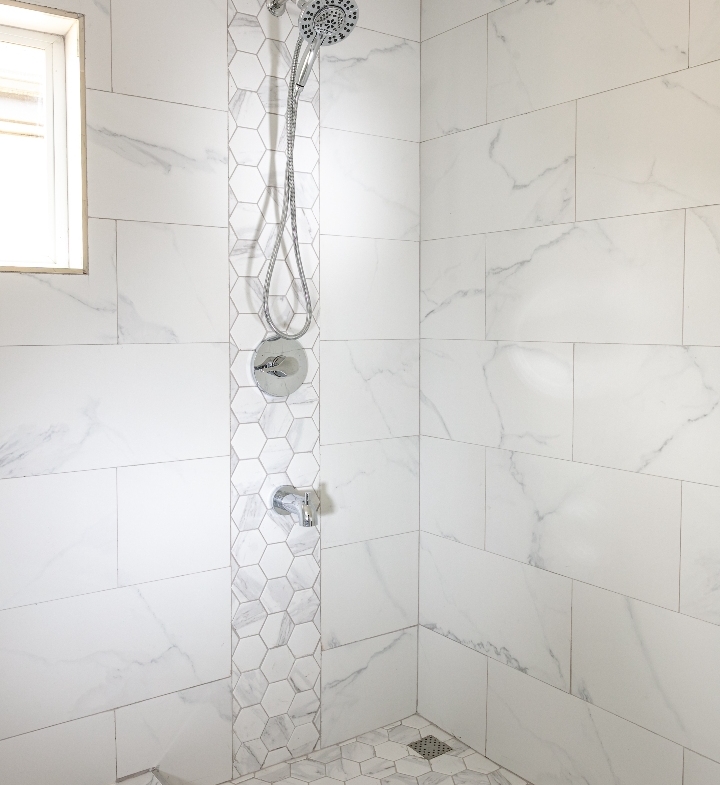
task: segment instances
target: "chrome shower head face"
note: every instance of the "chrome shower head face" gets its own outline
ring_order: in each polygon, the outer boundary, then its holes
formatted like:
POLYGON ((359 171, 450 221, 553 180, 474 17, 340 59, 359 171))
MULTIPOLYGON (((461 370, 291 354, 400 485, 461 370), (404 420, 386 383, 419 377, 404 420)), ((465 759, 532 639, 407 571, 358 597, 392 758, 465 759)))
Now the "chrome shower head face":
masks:
POLYGON ((354 0, 311 0, 303 8, 299 21, 299 30, 308 42, 313 43, 319 35, 323 37, 323 46, 333 45, 345 39, 352 31, 357 24, 359 16, 358 8, 354 0))

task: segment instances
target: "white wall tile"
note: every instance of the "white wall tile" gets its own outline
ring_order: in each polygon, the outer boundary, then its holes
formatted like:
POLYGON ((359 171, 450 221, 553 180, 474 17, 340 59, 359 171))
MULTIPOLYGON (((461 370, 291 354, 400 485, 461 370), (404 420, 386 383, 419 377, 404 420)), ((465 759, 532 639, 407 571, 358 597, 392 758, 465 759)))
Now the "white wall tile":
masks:
POLYGON ((476 235, 439 240, 421 242, 420 333, 422 338, 459 338, 485 340, 485 235, 476 235))
POLYGON ((682 344, 683 276, 685 217, 683 211, 670 212, 492 234, 487 239, 487 335, 490 339, 577 342, 650 343, 682 344))
POLYGON ((324 548, 418 530, 419 458, 418 437, 324 446, 321 453, 322 543, 324 548))
POLYGON ((83 14, 85 26, 85 60, 86 82, 87 88, 108 91, 112 89, 111 67, 111 27, 110 0, 51 0, 46 5, 62 10, 83 14))
POLYGON ((516 0, 457 0, 452 3, 448 3, 444 0, 422 0, 422 41, 430 38, 511 3, 516 0))
MULTIPOLYGON (((419 142, 420 92, 420 44, 413 41, 363 29, 358 29, 339 46, 322 49, 320 74, 322 97, 320 112, 321 127, 331 128, 419 142)), ((361 21, 365 11, 364 6, 360 10, 361 21)))
POLYGON ((95 785, 114 782, 116 777, 115 746, 115 725, 112 711, 0 741, 0 781, 14 785, 95 785))
POLYGON ((683 785, 720 785, 720 764, 698 755, 689 750, 685 750, 685 755, 684 778, 683 785))
POLYGON ((321 377, 321 395, 323 403, 321 414, 321 444, 331 444, 418 435, 418 402, 419 362, 417 341, 323 341, 321 351, 323 370, 321 377))
POLYGON ((113 221, 90 219, 88 223, 89 255, 89 275, 69 275, 21 273, 3 273, 0 289, 0 345, 108 344, 117 343, 116 229, 113 221))
POLYGON ((421 190, 423 221, 422 234, 424 240, 566 222, 575 218, 575 105, 571 103, 426 142, 421 145, 421 190))
POLYGON ((487 658, 465 646, 420 626, 419 630, 418 677, 418 713, 481 753, 485 753, 487 678, 487 658))
POLYGON ((716 0, 690 0, 690 66, 694 66, 720 59, 720 2, 716 0))
POLYGON ((89 214, 94 217, 214 226, 227 226, 227 115, 223 112, 95 91, 87 91, 88 179, 89 214))
POLYGON ((720 738, 716 731, 720 718, 720 684, 717 679, 717 663, 720 656, 720 627, 582 584, 575 583, 573 597, 573 694, 704 755, 720 759, 720 738))
POLYGON ((118 328, 120 343, 143 343, 226 342, 229 330, 229 289, 227 251, 228 236, 227 229, 128 222, 118 222, 118 328))
POLYGON ((323 236, 321 240, 322 272, 322 340, 399 339, 418 339, 419 244, 414 242, 329 236, 323 236))
POLYGON ((582 462, 710 484, 720 484, 720 349, 699 347, 592 345, 578 344, 575 350, 575 414, 574 459, 582 462))
POLYGON ((172 346, 58 347, 17 347, 0 349, 0 378, 6 380, 0 387, 0 477, 11 477, 223 455, 228 452, 228 417, 227 410, 228 370, 227 345, 218 344, 172 346))
POLYGON ((559 344, 511 344, 471 341, 439 341, 423 340, 422 344, 421 381, 421 434, 555 457, 571 458, 572 442, 572 393, 573 371, 572 346, 559 344))
POLYGON ((714 63, 578 101, 577 186, 577 219, 585 219, 698 206, 720 202, 720 154, 715 143, 720 130, 720 63, 714 63))
POLYGON ((489 15, 488 68, 488 118, 492 121, 534 110, 687 68, 688 64, 688 0, 637 0, 631 4, 616 0, 601 4, 588 0, 557 0, 552 3, 517 3, 489 15))
POLYGON ((420 0, 393 0, 392 4, 384 0, 363 0, 360 10, 359 27, 403 37, 416 41, 420 41, 420 0))
POLYGON ((422 46, 422 80, 421 133, 423 141, 481 125, 486 122, 487 60, 487 16, 478 19, 425 42, 422 46))
POLYGON ((323 550, 322 563, 323 602, 322 607, 322 640, 324 649, 334 648, 412 626, 418 622, 418 534, 413 532, 323 550))
POLYGON ((0 612, 0 699, 5 709, 0 717, 0 737, 4 738, 229 676, 230 650, 229 630, 230 606, 230 570, 217 571, 0 612))
POLYGON ((226 679, 122 708, 116 711, 117 735, 117 776, 121 778, 158 766, 162 774, 199 785, 214 785, 228 781, 232 776, 232 705, 230 680, 226 679))
POLYGON ((227 4, 222 0, 156 0, 151 4, 138 0, 115 0, 112 7, 112 37, 113 89, 117 92, 227 111, 227 4))
POLYGON ((678 606, 678 576, 680 560, 680 482, 516 453, 487 450, 487 527, 486 546, 488 550, 544 569, 675 610, 678 606))
POLYGON ((420 520, 421 530, 478 548, 484 548, 485 534, 485 447, 429 437, 421 437, 420 444, 421 453, 420 520))
POLYGON ((720 488, 684 483, 682 509, 682 559, 680 597, 680 609, 682 613, 720 625, 720 488))
POLYGON ((3 566, 0 572, 0 608, 14 607, 113 588, 117 586, 117 527, 116 478, 114 469, 0 481, 0 550, 3 566))
POLYGON ((415 712, 417 703, 417 627, 323 652, 322 709, 322 746, 326 747, 409 716, 415 712))
POLYGON ((228 458, 208 459, 118 469, 118 578, 120 586, 205 571, 229 566, 230 518, 230 463, 228 458))
POLYGON ((570 629, 571 580, 451 541, 423 533, 421 537, 420 564, 420 624, 492 658, 566 691, 570 688, 570 629))
POLYGON ((495 761, 539 785, 564 782, 597 785, 680 785, 682 777, 682 748, 624 720, 493 661, 489 661, 488 726, 487 755, 495 761))
POLYGON ((321 144, 323 151, 320 166, 320 185, 323 196, 321 203, 321 223, 324 234, 389 239, 418 240, 420 228, 419 209, 419 146, 415 143, 323 128, 321 132, 321 144))
POLYGON ((720 309, 716 306, 720 300, 720 208, 715 207, 687 210, 684 296, 685 300, 684 329, 684 342, 688 345, 720 345, 720 309))

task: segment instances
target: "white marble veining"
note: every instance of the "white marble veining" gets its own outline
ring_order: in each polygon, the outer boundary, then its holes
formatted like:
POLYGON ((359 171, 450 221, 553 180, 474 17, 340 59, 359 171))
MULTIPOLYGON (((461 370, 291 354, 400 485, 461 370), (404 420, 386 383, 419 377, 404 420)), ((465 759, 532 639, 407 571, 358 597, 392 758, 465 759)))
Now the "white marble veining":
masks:
POLYGON ((682 344, 683 279, 685 216, 683 211, 669 212, 492 234, 487 237, 487 335, 488 339, 545 341, 682 344))
POLYGON ((422 43, 422 81, 421 136, 425 140, 483 125, 486 121, 487 91, 487 15, 422 43))
POLYGON ((420 441, 421 459, 420 511, 420 526, 423 531, 437 535, 478 548, 483 548, 485 540, 485 448, 470 444, 423 436, 420 441))
POLYGON ((420 86, 418 75, 420 64, 420 44, 413 41, 358 28, 341 46, 327 47, 321 53, 321 85, 322 95, 320 121, 323 128, 331 128, 419 142, 418 118, 420 113, 420 86))
POLYGON ((15 607, 114 588, 117 584, 117 529, 116 474, 113 470, 0 480, 0 551, 3 565, 0 571, 0 609, 15 607))
POLYGON ((537 343, 519 344, 489 342, 424 340, 422 344, 421 381, 421 433, 425 435, 555 457, 570 458, 572 446, 572 416, 573 350, 571 345, 537 343))
POLYGON ((683 483, 682 558, 680 594, 680 609, 682 613, 720 625, 720 488, 683 483))
POLYGON ((471 236, 421 242, 420 291, 420 335, 424 338, 459 338, 485 340, 485 235, 471 236))
POLYGON ((488 120, 493 121, 688 68, 688 3, 675 0, 635 0, 629 3, 619 0, 598 3, 593 0, 556 0, 550 3, 516 3, 489 15, 488 68, 488 120))
POLYGON ((686 226, 685 280, 684 291, 685 306, 684 321, 684 344, 720 346, 720 309, 716 306, 720 300, 720 207, 709 207, 687 210, 686 226))
POLYGON ((321 351, 323 370, 321 378, 322 418, 321 440, 322 444, 331 444, 418 435, 418 400, 419 362, 417 341, 323 341, 321 351))
POLYGON ((684 769, 684 778, 683 785, 720 785, 720 764, 696 754, 689 750, 685 750, 684 769))
POLYGON ((227 114, 223 112, 91 90, 87 90, 88 193, 90 217, 215 226, 227 226, 227 155, 227 114))
POLYGON ((426 142, 421 145, 422 239, 431 239, 566 222, 575 219, 575 137, 576 111, 574 102, 426 142))
POLYGON ((578 101, 577 158, 577 216, 579 220, 720 203, 720 153, 715 142, 720 132, 720 63, 713 63, 578 101))
POLYGON ((323 305, 322 310, 322 340, 418 339, 419 244, 415 242, 330 236, 323 236, 321 240, 323 305))
POLYGON ((324 548, 418 530, 419 449, 417 437, 408 437, 322 447, 321 453, 322 475, 321 493, 322 527, 322 544, 324 548))
MULTIPOLYGON (((323 649, 330 649, 412 626, 418 622, 418 534, 412 532, 342 546, 324 549, 322 556, 322 575, 323 597, 321 626, 323 649)), ((366 503, 367 515, 376 502, 369 499, 366 503)))
POLYGON ((720 716, 720 685, 717 678, 717 663, 720 656, 720 627, 582 584, 575 583, 573 595, 573 664, 572 691, 574 695, 715 760, 720 759, 720 738, 717 733, 720 716))
POLYGON ((539 785, 559 783, 581 783, 589 785, 680 785, 683 771, 683 751, 681 747, 620 718, 490 660, 489 671, 487 756, 539 785))
POLYGON ((322 746, 325 747, 375 729, 382 724, 397 721, 415 712, 417 700, 417 626, 407 629, 323 652, 322 709, 322 746))
POLYGON ((720 2, 716 0, 691 0, 690 29, 690 66, 694 66, 720 59, 720 2))
POLYGON ((424 533, 421 537, 420 564, 420 624, 453 640, 567 692, 570 686, 571 580, 480 550, 424 533))
POLYGON ((720 485, 720 349, 700 347, 594 345, 580 344, 575 347, 575 406, 574 459, 583 462, 709 484, 720 485))
POLYGON ((487 523, 486 548, 490 551, 554 572, 674 610, 678 609, 678 575, 680 560, 680 533, 681 509, 680 482, 570 462, 495 450, 487 450, 487 523))
POLYGON ((425 40, 510 4, 517 0, 456 0, 450 4, 443 0, 422 0, 422 40, 425 40))
POLYGON ((0 612, 0 700, 5 708, 0 718, 1 739, 229 676, 230 651, 229 628, 230 608, 229 569, 211 572, 0 612))
POLYGON ((228 297, 227 229, 120 221, 118 225, 117 247, 118 313, 119 342, 124 343, 219 343, 227 341, 229 330, 228 297))
POLYGON ((392 4, 384 0, 364 0, 359 21, 360 27, 410 39, 416 41, 420 41, 420 23, 419 0, 393 0, 392 4))
POLYGON ((484 655, 421 626, 419 630, 418 651, 418 712, 481 753, 485 753, 487 678, 487 659, 484 655))

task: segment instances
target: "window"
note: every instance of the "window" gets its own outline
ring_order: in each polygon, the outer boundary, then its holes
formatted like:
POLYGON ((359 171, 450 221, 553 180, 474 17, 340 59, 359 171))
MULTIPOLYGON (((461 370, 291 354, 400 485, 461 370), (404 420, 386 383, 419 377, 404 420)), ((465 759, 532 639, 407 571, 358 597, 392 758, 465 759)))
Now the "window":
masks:
POLYGON ((35 10, 25 5, 0 1, 0 270, 81 273, 87 270, 85 196, 83 89, 83 61, 82 20, 79 16, 35 10))

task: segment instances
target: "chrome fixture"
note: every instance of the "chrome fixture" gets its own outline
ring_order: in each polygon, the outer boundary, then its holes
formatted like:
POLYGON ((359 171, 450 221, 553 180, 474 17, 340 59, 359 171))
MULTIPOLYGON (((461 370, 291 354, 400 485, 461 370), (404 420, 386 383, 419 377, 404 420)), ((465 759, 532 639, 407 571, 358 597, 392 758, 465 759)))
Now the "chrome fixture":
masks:
POLYGON ((306 353, 298 341, 275 337, 263 341, 254 353, 253 362, 253 373, 256 384, 264 392, 274 397, 287 397, 300 388, 306 379, 308 368, 308 362, 306 353))
MULTIPOLYGON (((355 0, 295 0, 300 12, 298 41, 295 48, 290 71, 286 118, 287 134, 287 158, 283 207, 270 260, 263 293, 263 312, 268 326, 280 338, 289 340, 301 338, 311 326, 313 310, 310 294, 302 262, 297 225, 294 166, 294 150, 299 97, 310 76, 321 47, 335 44, 347 37, 357 24, 359 13, 355 0), (293 248, 305 302, 306 317, 304 326, 295 334, 289 333, 289 326, 284 332, 276 325, 270 313, 270 293, 273 274, 281 247, 288 216, 290 217, 293 248), (301 59, 303 39, 307 43, 301 59)), ((267 0, 266 7, 272 15, 281 16, 286 12, 287 0, 267 0)))
POLYGON ((291 486, 282 486, 275 491, 273 498, 273 509, 281 515, 297 515, 299 524, 303 527, 308 527, 317 526, 317 505, 312 501, 310 492, 301 492, 291 486))

